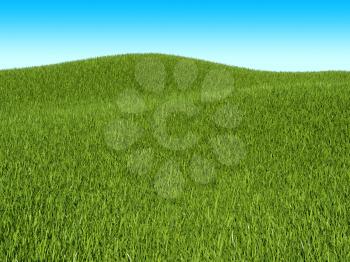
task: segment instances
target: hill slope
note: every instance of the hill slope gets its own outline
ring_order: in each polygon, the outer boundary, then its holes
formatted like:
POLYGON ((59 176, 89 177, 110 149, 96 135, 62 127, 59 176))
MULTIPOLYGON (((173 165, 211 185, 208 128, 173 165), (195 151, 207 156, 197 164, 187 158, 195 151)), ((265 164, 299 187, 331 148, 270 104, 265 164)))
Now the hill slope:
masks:
POLYGON ((280 73, 255 71, 184 58, 154 54, 106 57, 42 67, 14 70, 0 71, 0 259, 67 260, 171 260, 175 259, 206 260, 263 260, 329 259, 334 260, 350 258, 350 203, 349 199, 350 177, 350 73, 340 72, 298 73, 280 73))

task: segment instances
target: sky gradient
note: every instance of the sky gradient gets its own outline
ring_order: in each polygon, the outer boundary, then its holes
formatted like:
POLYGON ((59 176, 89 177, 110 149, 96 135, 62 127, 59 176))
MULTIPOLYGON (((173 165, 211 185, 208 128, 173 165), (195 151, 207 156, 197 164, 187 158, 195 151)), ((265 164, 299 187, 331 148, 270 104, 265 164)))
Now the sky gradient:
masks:
POLYGON ((232 65, 264 70, 289 71, 350 70, 350 4, 345 1, 189 1, 97 1, 93 2, 75 1, 10 1, 0 4, 0 69, 5 69, 50 64, 99 56, 129 53, 142 53, 147 52, 173 54, 203 59, 232 65))

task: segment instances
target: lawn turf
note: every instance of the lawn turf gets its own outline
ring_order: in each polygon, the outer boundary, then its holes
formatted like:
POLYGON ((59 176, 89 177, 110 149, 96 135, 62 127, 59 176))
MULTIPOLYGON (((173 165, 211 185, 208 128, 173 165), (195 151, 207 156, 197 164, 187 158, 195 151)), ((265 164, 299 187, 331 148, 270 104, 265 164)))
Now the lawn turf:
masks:
POLYGON ((350 72, 283 73, 256 71, 169 55, 146 54, 104 57, 41 67, 0 71, 0 261, 51 260, 84 261, 183 261, 252 261, 350 260, 350 72), (234 78, 234 92, 218 101, 201 101, 201 93, 210 72, 226 71, 234 78), (161 94, 149 89, 143 81, 149 77, 137 69, 142 61, 154 61, 163 73, 154 83, 164 82, 165 88, 161 94), (233 156, 218 158, 215 150, 231 146, 219 139, 228 135, 239 139, 244 147, 240 160, 233 164, 227 163, 233 156), (158 125, 166 125, 169 137, 184 137, 192 130, 200 138, 195 145, 182 150, 162 140, 166 135, 156 132, 158 125), (141 137, 136 143, 121 143, 108 136, 108 129, 132 119, 140 129, 118 129, 120 134, 141 137), (169 97, 175 101, 190 101, 200 112, 183 107, 185 113, 161 111, 169 97), (225 121, 218 108, 237 107, 242 116, 240 120, 233 128, 226 127, 235 120, 225 121), (193 176, 195 168, 207 164, 216 168, 210 180, 204 181, 193 176), (179 62, 192 64, 193 75, 175 68, 179 62), (168 184, 162 182, 162 176, 175 175, 176 179, 168 184), (191 165, 194 155, 203 157, 193 169, 191 165), (221 144, 213 148, 212 143, 221 144))

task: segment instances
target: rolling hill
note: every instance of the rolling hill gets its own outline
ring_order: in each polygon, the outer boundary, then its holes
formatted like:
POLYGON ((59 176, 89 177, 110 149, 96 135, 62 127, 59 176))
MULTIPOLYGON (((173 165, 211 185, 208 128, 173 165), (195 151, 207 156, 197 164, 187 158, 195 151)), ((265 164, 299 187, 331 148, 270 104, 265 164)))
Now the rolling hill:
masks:
POLYGON ((350 260, 350 72, 285 73, 257 71, 186 58, 154 54, 103 57, 40 67, 0 71, 0 260, 57 260, 156 261, 189 260, 197 261, 262 260, 350 260))

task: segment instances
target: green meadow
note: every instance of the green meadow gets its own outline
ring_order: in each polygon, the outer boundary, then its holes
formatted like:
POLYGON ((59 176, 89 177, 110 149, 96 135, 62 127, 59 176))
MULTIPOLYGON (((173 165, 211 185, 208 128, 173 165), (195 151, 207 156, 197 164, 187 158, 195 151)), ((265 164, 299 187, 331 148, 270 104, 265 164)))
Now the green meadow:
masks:
POLYGON ((153 54, 103 57, 48 66, 0 71, 0 261, 330 261, 350 261, 350 72, 283 73, 251 70, 181 57, 153 54))

